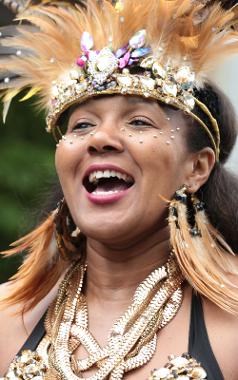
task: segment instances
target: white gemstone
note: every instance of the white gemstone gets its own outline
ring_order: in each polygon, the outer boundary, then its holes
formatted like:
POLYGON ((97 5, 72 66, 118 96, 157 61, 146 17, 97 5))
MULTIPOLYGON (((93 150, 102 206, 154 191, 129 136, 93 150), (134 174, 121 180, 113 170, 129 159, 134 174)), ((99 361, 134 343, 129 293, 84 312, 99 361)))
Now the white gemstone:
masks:
POLYGON ((150 57, 146 57, 141 63, 140 66, 143 68, 151 68, 153 66, 154 62, 154 57, 152 56, 148 56, 150 57))
POLYGON ((118 61, 117 57, 113 54, 109 48, 103 48, 97 57, 96 61, 96 65, 99 71, 103 72, 104 71, 105 71, 111 74, 116 69, 118 65, 118 61))
POLYGON ((164 82, 163 85, 163 91, 166 95, 170 95, 176 97, 178 89, 177 88, 176 84, 175 84, 171 82, 164 82))
POLYGON ((142 84, 143 89, 148 90, 154 90, 155 86, 155 80, 151 78, 140 78, 141 86, 142 84))
POLYGON ((97 61, 97 69, 98 67, 99 71, 103 71, 107 70, 110 66, 109 61, 108 63, 108 58, 105 54, 104 56, 99 57, 97 61))
POLYGON ((77 83, 75 86, 76 92, 79 93, 84 92, 87 88, 87 82, 83 82, 81 83, 77 83))
POLYGON ((139 31, 130 39, 129 43, 130 47, 132 47, 134 49, 138 49, 144 46, 146 39, 146 30, 144 29, 139 31))
POLYGON ((160 76, 161 78, 165 78, 166 76, 166 70, 157 62, 153 64, 152 70, 155 76, 160 76))
POLYGON ((120 86, 124 86, 128 87, 132 85, 133 83, 133 81, 131 77, 127 76, 118 76, 117 79, 117 81, 120 86))
POLYGON ((188 83, 193 83, 195 80, 195 73, 190 71, 192 70, 187 66, 183 66, 185 67, 180 68, 177 73, 176 73, 174 77, 177 82, 181 84, 188 83))
POLYGON ((172 364, 178 367, 182 367, 187 365, 188 363, 188 359, 187 359, 183 357, 176 357, 175 359, 171 360, 171 364, 172 364))
POLYGON ((91 62, 95 62, 97 58, 97 53, 94 51, 89 51, 88 55, 89 59, 91 62))
POLYGON ((78 70, 74 69, 72 69, 71 71, 70 69, 69 75, 72 80, 76 80, 79 79, 79 78, 81 74, 78 70))
POLYGON ((165 379, 169 374, 170 376, 170 370, 167 368, 160 368, 160 369, 153 371, 153 376, 156 376, 156 379, 165 379))
POLYGON ((207 375, 206 371, 201 367, 195 367, 192 371, 192 375, 194 378, 195 379, 201 380, 202 379, 206 379, 207 375))
POLYGON ((6 380, 4 379, 11 380, 18 380, 19 378, 19 377, 15 375, 15 373, 11 370, 7 373, 7 377, 3 378, 0 378, 2 380, 6 380))

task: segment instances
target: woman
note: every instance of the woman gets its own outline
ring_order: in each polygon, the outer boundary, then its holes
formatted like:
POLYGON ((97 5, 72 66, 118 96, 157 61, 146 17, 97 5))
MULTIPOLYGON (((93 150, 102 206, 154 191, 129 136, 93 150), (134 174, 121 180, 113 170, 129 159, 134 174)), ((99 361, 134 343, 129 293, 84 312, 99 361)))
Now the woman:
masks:
POLYGON ((39 92, 42 105, 47 109, 47 128, 58 140, 56 151, 56 167, 64 197, 57 207, 39 227, 16 243, 8 255, 27 250, 28 254, 17 275, 1 288, 1 357, 0 372, 4 379, 144 379, 181 379, 238 380, 236 331, 238 326, 237 260, 234 254, 237 250, 237 181, 223 167, 234 145, 237 133, 233 111, 225 97, 209 80, 208 72, 215 62, 238 50, 236 26, 237 8, 225 11, 218 4, 206 5, 190 1, 145 1, 127 0, 114 6, 107 2, 90 1, 83 7, 60 3, 31 7, 19 17, 34 26, 35 43, 32 47, 32 31, 22 25, 17 36, 3 39, 2 44, 14 50, 12 56, 0 63, 1 72, 9 71, 2 83, 5 117, 11 98, 25 88, 30 88, 25 99, 39 92))

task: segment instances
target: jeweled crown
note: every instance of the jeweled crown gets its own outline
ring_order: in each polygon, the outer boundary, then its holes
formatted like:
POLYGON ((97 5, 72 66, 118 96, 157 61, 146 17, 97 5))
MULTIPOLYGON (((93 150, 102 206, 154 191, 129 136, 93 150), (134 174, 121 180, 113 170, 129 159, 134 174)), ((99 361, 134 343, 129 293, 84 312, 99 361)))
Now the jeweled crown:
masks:
POLYGON ((50 111, 47 119, 48 123, 48 130, 50 131, 61 113, 69 103, 73 103, 81 98, 93 96, 104 93, 138 94, 148 98, 158 99, 166 103, 180 108, 189 112, 194 108, 195 102, 193 95, 193 89, 195 82, 195 73, 192 71, 184 56, 184 66, 173 67, 168 61, 164 64, 163 49, 159 48, 159 53, 156 57, 152 55, 152 49, 146 44, 147 38, 146 30, 140 30, 129 40, 128 44, 114 51, 110 46, 105 47, 101 50, 93 50, 94 44, 93 38, 88 32, 84 32, 81 39, 81 46, 82 54, 75 61, 75 63, 70 70, 62 75, 58 80, 53 82, 51 97, 50 111))

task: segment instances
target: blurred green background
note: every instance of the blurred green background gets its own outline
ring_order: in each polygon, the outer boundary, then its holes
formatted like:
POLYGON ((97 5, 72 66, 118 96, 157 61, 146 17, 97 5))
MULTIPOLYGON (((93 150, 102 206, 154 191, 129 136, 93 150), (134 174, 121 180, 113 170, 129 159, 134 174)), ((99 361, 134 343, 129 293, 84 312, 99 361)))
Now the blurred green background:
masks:
MULTIPOLYGON (((54 148, 55 144, 51 135, 45 133, 44 115, 35 111, 34 100, 30 103, 29 101, 25 103, 17 101, 13 102, 5 125, 4 126, 0 117, 0 251, 7 249, 10 243, 17 239, 32 228, 37 221, 37 217, 41 212, 42 205, 45 201, 47 189, 50 188, 51 178, 54 177, 54 148)), ((16 257, 9 259, 0 258, 0 282, 6 281, 16 270, 21 261, 21 257, 16 257)), ((4 7, 0 5, 0 25, 8 24, 11 20, 12 16, 4 7)))

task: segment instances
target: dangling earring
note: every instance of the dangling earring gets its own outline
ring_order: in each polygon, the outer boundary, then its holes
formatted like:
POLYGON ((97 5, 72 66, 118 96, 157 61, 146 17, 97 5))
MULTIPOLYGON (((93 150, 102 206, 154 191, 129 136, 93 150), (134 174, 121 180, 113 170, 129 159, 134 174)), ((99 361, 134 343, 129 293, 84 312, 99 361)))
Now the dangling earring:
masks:
POLYGON ((85 238, 80 232, 78 228, 74 223, 69 211, 69 210, 64 198, 59 202, 56 212, 54 221, 55 223, 55 235, 59 253, 62 259, 67 261, 71 261, 75 259, 80 259, 84 248, 85 238))
POLYGON ((215 248, 220 249, 218 250, 224 249, 226 252, 233 253, 231 249, 218 232, 211 224, 206 214, 205 207, 205 203, 201 201, 194 195, 191 197, 194 210, 195 225, 196 225, 197 230, 210 247, 214 249, 215 248))
POLYGON ((227 279, 227 273, 232 273, 231 261, 229 259, 228 254, 233 252, 219 233, 210 222, 205 211, 205 204, 199 200, 196 196, 188 192, 185 185, 175 193, 175 194, 169 205, 169 214, 170 240, 173 252, 185 277, 195 290, 226 310, 229 310, 224 299, 225 293, 224 287, 230 287, 230 283, 227 279))

